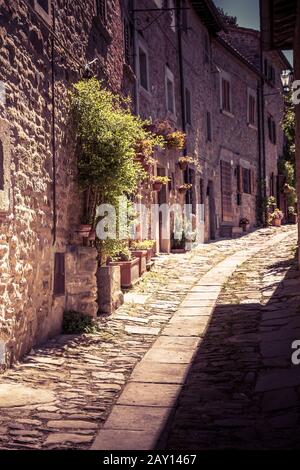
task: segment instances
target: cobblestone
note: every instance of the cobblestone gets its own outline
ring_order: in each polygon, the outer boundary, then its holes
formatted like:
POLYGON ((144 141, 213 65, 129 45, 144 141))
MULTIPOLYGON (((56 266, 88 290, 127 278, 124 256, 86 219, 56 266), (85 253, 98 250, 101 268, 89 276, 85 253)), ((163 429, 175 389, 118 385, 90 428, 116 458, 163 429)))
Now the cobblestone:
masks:
MULTIPOLYGON (((184 320, 186 315, 195 317, 195 335, 202 334, 201 325, 198 321, 199 309, 193 307, 179 308, 189 292, 194 292, 197 305, 203 301, 201 292, 213 293, 203 297, 205 302, 214 302, 214 288, 218 279, 206 278, 205 285, 201 285, 201 279, 212 268, 233 254, 269 241, 275 233, 292 233, 288 245, 289 257, 285 249, 280 257, 282 262, 291 261, 291 249, 295 236, 294 228, 260 230, 238 240, 225 240, 201 246, 186 254, 158 257, 153 271, 147 274, 126 299, 126 303, 114 315, 100 319, 101 333, 94 335, 70 336, 62 335, 34 350, 26 358, 0 377, 0 397, 2 386, 22 385, 35 390, 38 395, 44 392, 51 393, 51 401, 34 403, 29 400, 21 406, 1 406, 0 422, 0 449, 88 449, 123 391, 136 364, 144 357, 175 313, 184 320)), ((222 292, 221 309, 229 309, 219 313, 225 318, 229 315, 230 321, 219 324, 209 331, 209 340, 205 338, 204 347, 210 351, 209 358, 205 355, 196 362, 197 379, 202 385, 190 389, 202 399, 195 413, 201 418, 202 407, 215 397, 216 412, 222 409, 222 400, 226 400, 233 383, 238 382, 240 377, 239 367, 236 369, 236 349, 249 346, 250 350, 239 359, 238 365, 249 373, 252 369, 256 378, 256 366, 260 356, 257 350, 257 341, 278 327, 286 328, 288 324, 265 324, 266 332, 257 329, 256 272, 266 260, 259 258, 259 262, 253 264, 253 268, 242 269, 236 274, 251 285, 236 297, 235 280, 222 292), (255 295, 255 305, 242 305, 245 295, 250 296, 252 291, 255 295), (226 340, 224 352, 222 342, 228 335, 230 339, 240 335, 243 342, 226 340), (240 313, 236 331, 232 331, 233 314, 236 319, 238 308, 240 313), (245 341, 245 334, 255 334, 245 341), (231 372, 227 372, 228 363, 232 365, 231 372), (231 296, 236 300, 233 306, 231 296), (217 370, 216 377, 211 373, 217 370)), ((174 383, 182 383, 194 350, 191 341, 196 338, 188 331, 190 337, 189 346, 179 352, 172 346, 167 346, 168 336, 158 338, 165 343, 157 350, 160 355, 166 351, 171 358, 176 354, 182 354, 187 357, 174 374, 174 383)), ((290 265, 284 264, 278 268, 269 268, 268 277, 258 280, 268 293, 274 283, 280 284, 290 265)), ((142 373, 144 382, 161 381, 161 377, 167 375, 162 362, 157 370, 137 369, 131 380, 139 381, 142 373)), ((233 401, 234 416, 216 416, 219 420, 234 424, 241 402, 247 401, 247 393, 237 387, 238 398, 233 401)), ((284 302, 294 303, 292 284, 288 284, 290 297, 284 297, 284 302)), ((250 427, 245 417, 237 417, 240 421, 250 434, 250 427)), ((270 303, 266 303, 265 319, 270 320, 270 303)), ((253 386, 254 377, 248 376, 248 386, 253 386)), ((170 321, 169 328, 176 328, 177 321, 170 321)), ((276 261, 281 253, 273 253, 271 258, 276 261)), ((153 437, 144 435, 150 444, 153 437)), ((201 315, 205 317, 205 308, 201 307, 201 315)), ((173 384, 171 367, 169 384, 173 384)), ((142 433, 137 438, 144 444, 142 433)), ((210 427, 207 436, 214 435, 210 427)), ((276 301, 274 312, 279 312, 276 301)), ((199 429, 199 436, 206 430, 199 429)), ((222 279, 222 270, 220 266, 220 279, 222 279)), ((106 438, 112 433, 107 430, 106 438)), ((182 337, 177 340, 182 344, 182 337)))

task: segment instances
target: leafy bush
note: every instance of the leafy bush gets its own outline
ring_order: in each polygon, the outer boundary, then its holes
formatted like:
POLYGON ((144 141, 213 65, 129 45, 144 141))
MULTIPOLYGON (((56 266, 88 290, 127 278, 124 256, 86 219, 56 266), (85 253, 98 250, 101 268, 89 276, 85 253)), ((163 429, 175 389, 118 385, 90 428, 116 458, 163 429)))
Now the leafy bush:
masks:
POLYGON ((68 334, 95 333, 101 331, 98 324, 93 317, 89 316, 89 315, 74 311, 65 311, 63 315, 63 323, 62 325, 63 333, 68 334))
POLYGON ((154 248, 156 241, 154 240, 146 240, 142 241, 132 241, 130 245, 130 248, 134 250, 143 250, 150 249, 154 248))
MULTIPOLYGON (((85 195, 85 206, 84 223, 89 223, 95 226, 97 222, 96 209, 101 204, 110 204, 114 206, 118 215, 118 204, 119 198, 125 195, 128 199, 137 192, 139 182, 144 180, 147 176, 141 163, 135 158, 138 145, 144 144, 144 152, 151 155, 153 147, 163 143, 163 139, 145 130, 145 122, 139 117, 132 114, 129 106, 130 102, 104 88, 96 78, 82 80, 74 85, 74 91, 71 95, 71 103, 75 125, 78 162, 78 181, 85 195)), ((120 249, 119 241, 109 238, 105 240, 97 241, 97 247, 100 254, 100 263, 105 262, 105 256, 120 249)))

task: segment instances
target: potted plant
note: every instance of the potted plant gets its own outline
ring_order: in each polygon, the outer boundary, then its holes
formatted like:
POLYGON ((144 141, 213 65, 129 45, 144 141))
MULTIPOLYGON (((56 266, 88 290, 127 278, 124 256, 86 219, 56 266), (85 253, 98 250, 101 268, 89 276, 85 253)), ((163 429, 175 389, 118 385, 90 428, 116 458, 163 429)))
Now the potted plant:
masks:
POLYGON ((153 191, 157 191, 158 192, 161 190, 163 185, 167 185, 168 184, 170 180, 168 177, 162 176, 154 176, 152 180, 152 187, 153 191))
POLYGON ((288 222, 291 224, 297 224, 298 220, 297 215, 295 208, 296 207, 290 206, 288 209, 288 222))
POLYGON ((171 249, 172 253, 185 253, 186 251, 186 244, 187 240, 186 235, 184 230, 183 230, 180 232, 179 233, 175 232, 172 234, 171 243, 171 249))
POLYGON ((141 250, 147 252, 147 256, 146 260, 148 265, 150 263, 155 254, 155 249, 156 241, 154 240, 144 240, 142 241, 135 241, 131 242, 130 248, 133 254, 137 254, 136 253, 141 250))
POLYGON ((145 128, 147 132, 150 132, 155 134, 159 136, 165 136, 173 131, 173 129, 169 121, 165 120, 156 120, 156 121, 149 123, 145 124, 145 128))
POLYGON ((273 213, 269 214, 269 223, 274 226, 279 227, 281 226, 283 217, 284 217, 283 213, 279 208, 275 209, 273 213))
POLYGON ((240 224, 239 225, 243 230, 243 232, 247 232, 249 228, 250 222, 246 217, 240 220, 240 224))
POLYGON ((177 188, 179 193, 182 194, 184 194, 194 186, 192 184, 188 184, 186 183, 182 185, 177 188))
POLYGON ((136 283, 140 276, 140 259, 137 257, 132 257, 132 255, 128 248, 124 248, 118 253, 111 257, 107 259, 107 264, 113 266, 120 266, 121 274, 121 288, 130 288, 136 283))
POLYGON ((187 156, 183 156, 178 159, 178 164, 181 170, 184 171, 186 170, 188 165, 191 164, 195 163, 195 160, 191 157, 187 156))
POLYGON ((186 134, 181 131, 175 131, 170 133, 165 136, 166 146, 170 149, 176 149, 180 150, 184 148, 186 141, 186 134))

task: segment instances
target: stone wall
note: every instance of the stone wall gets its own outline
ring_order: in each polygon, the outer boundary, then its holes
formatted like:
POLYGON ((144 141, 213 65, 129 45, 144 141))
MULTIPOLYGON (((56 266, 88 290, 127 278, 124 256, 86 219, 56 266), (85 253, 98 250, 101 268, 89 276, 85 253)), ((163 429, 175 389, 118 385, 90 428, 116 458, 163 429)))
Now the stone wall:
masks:
MULTIPOLYGON (((54 258, 56 252, 65 252, 81 217, 80 196, 76 182, 76 161, 70 123, 68 93, 74 81, 78 80, 86 62, 98 57, 94 70, 112 90, 133 94, 127 88, 130 84, 124 71, 123 24, 120 1, 110 1, 106 28, 95 16, 95 1, 78 2, 54 1, 54 26, 52 17, 41 18, 34 9, 34 2, 3 0, 0 6, 0 80, 4 82, 6 103, 0 103, 0 136, 5 148, 5 165, 11 169, 6 179, 5 193, 0 194, 0 266, 1 272, 0 291, 1 295, 0 312, 0 343, 5 352, 2 358, 3 365, 10 363, 30 350, 32 346, 59 332, 64 308, 77 305, 95 315, 94 293, 96 277, 87 279, 85 268, 81 276, 81 263, 89 265, 93 263, 87 251, 80 252, 80 260, 72 259, 78 270, 66 281, 68 295, 53 296, 54 258), (86 290, 90 292, 85 300, 74 300, 74 285, 84 298, 86 290), (55 30, 55 36, 51 31, 52 26, 55 30)), ((67 254, 67 266, 72 262, 68 258, 74 255, 67 254)))

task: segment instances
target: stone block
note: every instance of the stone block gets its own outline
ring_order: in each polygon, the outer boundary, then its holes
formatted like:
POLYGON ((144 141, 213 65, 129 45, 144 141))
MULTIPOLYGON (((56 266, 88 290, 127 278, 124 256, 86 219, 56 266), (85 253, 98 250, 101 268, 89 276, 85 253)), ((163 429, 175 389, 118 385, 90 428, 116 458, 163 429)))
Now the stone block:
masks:
POLYGON ((112 265, 108 266, 102 266, 98 268, 97 273, 98 299, 98 305, 100 313, 108 314, 112 313, 123 304, 124 300, 124 296, 121 290, 121 275, 120 266, 115 266, 112 265))

